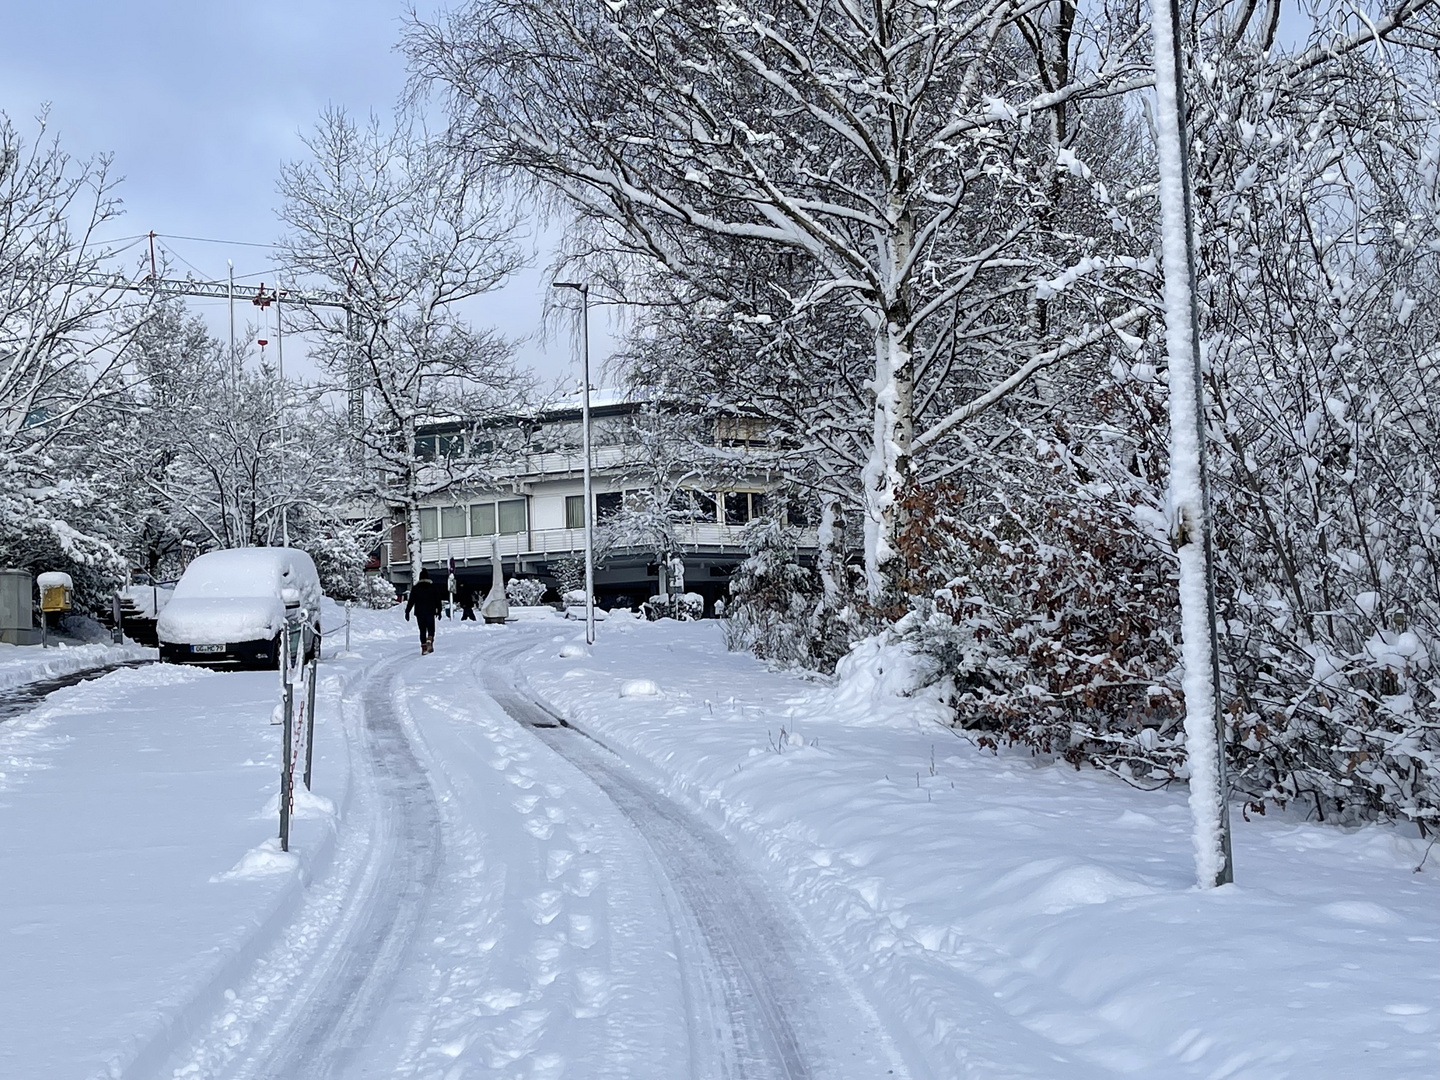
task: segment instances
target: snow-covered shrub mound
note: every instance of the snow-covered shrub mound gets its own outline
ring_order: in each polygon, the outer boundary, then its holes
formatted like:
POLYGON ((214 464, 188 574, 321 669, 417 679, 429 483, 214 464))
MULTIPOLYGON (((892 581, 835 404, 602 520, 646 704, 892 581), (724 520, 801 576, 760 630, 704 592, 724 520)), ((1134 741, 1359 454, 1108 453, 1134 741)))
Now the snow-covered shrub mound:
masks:
POLYGON ((620 686, 620 696, 626 698, 654 697, 659 696, 661 692, 657 684, 652 679, 628 679, 620 686))
POLYGON ((580 643, 570 642, 561 646, 557 656, 564 658, 571 658, 586 657, 591 655, 590 649, 587 645, 580 643))
POLYGON ((396 604, 397 598, 394 585, 384 578, 376 575, 368 577, 357 598, 369 608, 380 610, 386 609, 396 604))
MULTIPOLYGON (((565 608, 564 615, 566 619, 582 621, 586 620, 586 608, 583 601, 576 605, 570 605, 565 608)), ((594 612, 595 622, 601 622, 607 620, 608 614, 603 608, 595 607, 594 612)))
POLYGON ((687 592, 683 594, 672 594, 668 596, 652 596, 642 606, 643 614, 648 620, 653 621, 663 618, 671 618, 681 621, 693 621, 702 618, 704 613, 704 598, 700 594, 687 592))
POLYGON ((512 577, 506 584, 505 590, 508 601, 512 606, 533 607, 540 603, 548 588, 544 582, 531 578, 512 577))
POLYGON ((850 723, 907 726, 949 722, 953 713, 942 701, 943 687, 936 684, 936 667, 932 660, 890 635, 882 634, 859 640, 836 665, 836 682, 829 701, 831 714, 850 723))

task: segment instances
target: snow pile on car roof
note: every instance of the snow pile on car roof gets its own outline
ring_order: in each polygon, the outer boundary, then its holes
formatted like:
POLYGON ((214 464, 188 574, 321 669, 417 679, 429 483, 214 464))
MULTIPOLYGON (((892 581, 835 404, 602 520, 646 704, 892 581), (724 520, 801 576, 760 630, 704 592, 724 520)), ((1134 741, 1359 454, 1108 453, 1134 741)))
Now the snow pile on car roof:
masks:
MULTIPOLYGON (((315 580, 314 564, 306 553, 294 549, 278 548, 245 548, 210 552, 199 557, 188 566, 174 592, 175 599, 191 597, 200 598, 266 597, 277 595, 280 588, 292 586, 286 575, 315 580)), ((304 590, 307 581, 293 582, 293 587, 304 590)))

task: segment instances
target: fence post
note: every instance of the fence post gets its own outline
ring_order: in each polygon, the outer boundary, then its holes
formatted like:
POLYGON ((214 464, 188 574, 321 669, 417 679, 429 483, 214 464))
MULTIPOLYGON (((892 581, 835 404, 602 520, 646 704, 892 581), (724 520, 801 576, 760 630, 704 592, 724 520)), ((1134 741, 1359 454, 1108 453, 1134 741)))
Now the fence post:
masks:
MULTIPOLYGON (((311 789, 311 783, 313 759, 313 745, 316 687, 316 681, 318 674, 318 647, 316 653, 309 666, 309 678, 307 686, 306 725, 306 751, 303 781, 307 791, 311 789)), ((313 634, 307 623, 305 632, 308 637, 313 634)))
POLYGON ((348 600, 345 603, 345 652, 348 654, 351 650, 351 618, 352 602, 348 600))
POLYGON ((293 686, 289 661, 291 629, 287 626, 282 632, 282 645, 280 661, 284 691, 281 768, 280 805, 280 836, 281 850, 288 853, 292 777, 291 766, 291 751, 293 731, 293 686))

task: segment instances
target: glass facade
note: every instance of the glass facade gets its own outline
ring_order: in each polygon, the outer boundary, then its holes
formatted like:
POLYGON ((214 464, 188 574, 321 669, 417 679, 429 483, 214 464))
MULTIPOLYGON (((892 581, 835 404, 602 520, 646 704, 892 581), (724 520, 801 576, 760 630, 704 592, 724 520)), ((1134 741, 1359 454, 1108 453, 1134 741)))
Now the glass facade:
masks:
POLYGON ((462 537, 466 535, 466 512, 463 506, 449 506, 440 509, 440 538, 451 538, 462 537))
POLYGON ((496 519, 494 503, 487 502, 470 505, 471 525, 470 533, 474 536, 490 536, 496 534, 496 519))
POLYGON ((525 499, 504 500, 498 503, 498 511, 499 531, 503 534, 515 534, 527 531, 527 504, 525 499))

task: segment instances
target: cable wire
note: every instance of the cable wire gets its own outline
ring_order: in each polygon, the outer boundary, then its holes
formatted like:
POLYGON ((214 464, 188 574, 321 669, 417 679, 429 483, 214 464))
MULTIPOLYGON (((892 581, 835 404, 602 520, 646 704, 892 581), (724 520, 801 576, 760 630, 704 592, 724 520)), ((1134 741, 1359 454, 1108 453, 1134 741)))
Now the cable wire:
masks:
POLYGON ((171 239, 235 246, 243 246, 270 249, 274 249, 276 244, 215 239, 181 235, 177 234, 162 234, 157 233, 156 237, 165 236, 171 239))

